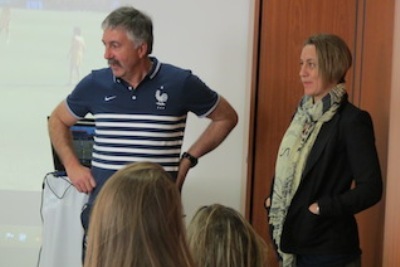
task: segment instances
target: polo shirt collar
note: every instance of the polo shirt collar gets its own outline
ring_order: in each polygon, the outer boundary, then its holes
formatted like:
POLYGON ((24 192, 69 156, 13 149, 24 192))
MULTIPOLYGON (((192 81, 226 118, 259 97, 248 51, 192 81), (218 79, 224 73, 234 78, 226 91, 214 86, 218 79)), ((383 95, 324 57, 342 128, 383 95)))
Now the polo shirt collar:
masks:
MULTIPOLYGON (((159 71, 161 67, 161 62, 158 61, 157 58, 153 57, 149 57, 153 64, 152 63, 152 68, 150 72, 147 75, 148 78, 149 76, 149 79, 153 79, 157 74, 159 71)), ((121 83, 122 81, 122 79, 113 75, 113 79, 114 83, 121 83)))
POLYGON ((152 79, 156 76, 159 71, 161 67, 161 63, 156 59, 158 58, 153 57, 149 57, 150 59, 153 63, 152 68, 148 75, 149 78, 152 79))

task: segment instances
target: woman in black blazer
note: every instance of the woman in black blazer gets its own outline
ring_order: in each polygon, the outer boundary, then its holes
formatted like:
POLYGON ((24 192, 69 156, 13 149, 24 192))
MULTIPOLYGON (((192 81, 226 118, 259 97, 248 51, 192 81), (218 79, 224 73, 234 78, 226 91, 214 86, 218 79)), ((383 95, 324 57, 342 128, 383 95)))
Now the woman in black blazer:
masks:
POLYGON ((282 140, 277 157, 275 172, 271 195, 266 202, 271 233, 279 255, 281 266, 288 267, 346 267, 361 266, 361 252, 356 221, 354 215, 372 206, 382 198, 382 180, 371 117, 367 112, 356 107, 348 101, 345 85, 345 76, 352 63, 351 53, 345 42, 334 34, 318 34, 310 37, 305 41, 300 58, 300 76, 304 89, 304 95, 299 104, 295 114, 282 140))

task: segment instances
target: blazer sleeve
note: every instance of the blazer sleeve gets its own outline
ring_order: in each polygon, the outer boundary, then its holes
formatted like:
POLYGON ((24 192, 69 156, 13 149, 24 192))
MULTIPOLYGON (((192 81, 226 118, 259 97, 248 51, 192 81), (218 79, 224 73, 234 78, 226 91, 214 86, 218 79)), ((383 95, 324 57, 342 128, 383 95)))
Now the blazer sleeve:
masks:
POLYGON ((383 188, 381 172, 379 161, 375 144, 375 138, 372 120, 368 112, 359 110, 355 115, 350 117, 345 126, 343 131, 346 148, 346 152, 348 157, 350 168, 353 174, 355 185, 352 189, 341 196, 341 202, 345 204, 350 212, 354 214, 362 211, 370 207, 375 204, 381 199, 383 188))

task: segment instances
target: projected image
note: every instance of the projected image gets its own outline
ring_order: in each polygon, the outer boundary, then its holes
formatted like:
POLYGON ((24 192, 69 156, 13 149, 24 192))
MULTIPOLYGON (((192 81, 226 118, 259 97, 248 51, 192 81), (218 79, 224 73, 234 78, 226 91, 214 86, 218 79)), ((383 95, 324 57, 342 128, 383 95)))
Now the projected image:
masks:
POLYGON ((0 54, 1 60, 0 71, 3 75, 0 81, 0 87, 4 88, 13 87, 35 89, 35 87, 52 86, 68 86, 75 82, 81 77, 81 73, 87 73, 96 66, 106 66, 102 57, 101 31, 100 26, 104 13, 81 11, 65 11, 20 9, 11 7, 3 7, 1 22, 0 43, 0 54), (23 72, 25 79, 20 79, 23 72))
POLYGON ((74 85, 77 81, 94 68, 106 66, 105 61, 102 57, 103 49, 101 41, 101 22, 107 13, 118 6, 126 4, 132 4, 132 1, 122 0, 87 0, 83 1, 73 0, 0 0, 0 56, 1 60, 0 71, 2 75, 0 82, 0 89, 15 86, 22 87, 41 86, 67 86, 74 85), (21 81, 21 73, 24 73, 24 79, 21 81))
POLYGON ((100 1, 96 4, 92 1, 59 1, 55 0, 47 1, 8 1, 0 0, 0 89, 2 96, 0 100, 0 110, 2 114, 14 114, 10 116, 4 116, 0 119, 1 125, 10 125, 14 127, 4 127, 3 133, 7 138, 0 140, 3 155, 7 155, 7 160, 2 160, 0 164, 4 174, 0 182, 0 190, 40 190, 40 181, 44 174, 54 169, 49 146, 49 140, 47 132, 47 117, 53 108, 69 94, 80 79, 95 69, 108 66, 103 57, 104 48, 101 40, 102 34, 101 23, 115 1, 100 1), (21 140, 15 133, 21 133, 29 131, 29 137, 21 140), (97 10, 89 10, 88 2, 97 10), (16 146, 22 148, 27 153, 20 153, 21 149, 15 149, 16 146), (8 162, 24 162, 19 166, 8 162), (30 174, 21 177, 21 172, 30 174))
POLYGON ((66 10, 89 11, 107 11, 123 4, 129 4, 129 1, 117 0, 87 0, 83 1, 75 0, 0 0, 0 5, 16 8, 36 9, 59 10, 59 11, 66 10))
POLYGON ((4 8, 3 6, 0 15, 0 36, 3 37, 4 41, 7 43, 9 43, 10 30, 11 12, 11 8, 9 6, 5 6, 4 8))
POLYGON ((86 48, 85 41, 82 35, 81 27, 77 26, 76 25, 73 29, 73 34, 71 40, 71 44, 69 52, 70 63, 69 76, 69 84, 71 84, 75 81, 79 81, 81 77, 80 70, 83 61, 84 53, 86 48))

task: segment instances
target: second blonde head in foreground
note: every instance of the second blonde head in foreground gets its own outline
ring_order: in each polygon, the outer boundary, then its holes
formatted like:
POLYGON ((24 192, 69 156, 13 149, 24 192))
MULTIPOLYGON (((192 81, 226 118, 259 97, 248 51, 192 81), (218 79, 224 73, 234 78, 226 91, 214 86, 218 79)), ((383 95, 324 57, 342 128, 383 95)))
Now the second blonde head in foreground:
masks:
POLYGON ((255 232, 253 228, 239 212, 229 207, 218 204, 201 207, 196 213, 190 223, 188 229, 188 237, 189 243, 196 265, 200 267, 265 267, 266 259, 266 245, 260 236, 255 232))

